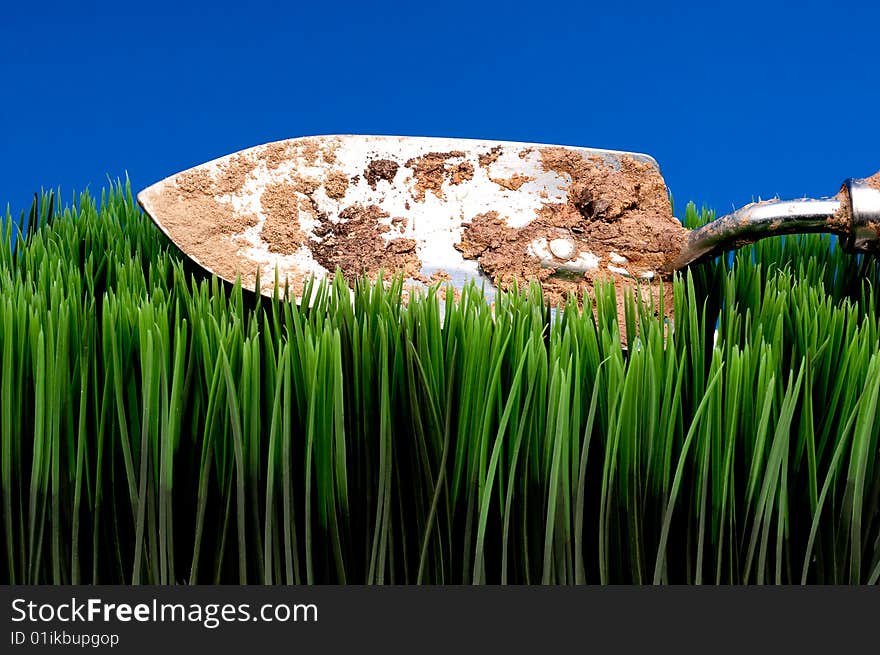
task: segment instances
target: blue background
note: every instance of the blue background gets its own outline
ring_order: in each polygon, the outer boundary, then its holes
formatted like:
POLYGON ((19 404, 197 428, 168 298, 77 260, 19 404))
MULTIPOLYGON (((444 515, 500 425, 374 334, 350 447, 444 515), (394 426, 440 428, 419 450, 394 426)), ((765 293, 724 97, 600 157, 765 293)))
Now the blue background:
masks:
POLYGON ((187 167, 256 144, 305 134, 358 133, 454 136, 582 145, 647 152, 657 157, 679 208, 690 199, 725 211, 759 197, 834 194, 844 177, 869 175, 880 167, 880 75, 880 11, 876 3, 814 2, 647 3, 643 2, 387 2, 209 3, 151 2, 135 7, 123 2, 1 4, 0 22, 0 208, 9 203, 17 216, 40 186, 96 190, 127 171, 136 190, 187 167))

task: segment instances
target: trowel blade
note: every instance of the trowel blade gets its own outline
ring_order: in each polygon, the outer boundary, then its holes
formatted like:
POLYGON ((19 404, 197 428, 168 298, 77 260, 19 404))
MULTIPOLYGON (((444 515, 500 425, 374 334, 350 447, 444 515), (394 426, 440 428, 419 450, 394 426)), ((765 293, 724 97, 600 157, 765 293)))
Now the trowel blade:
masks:
MULTIPOLYGON (((496 280, 462 242, 464 230, 475 220, 493 220, 505 229, 523 229, 539 220, 542 212, 572 202, 572 175, 548 163, 548 152, 557 158, 567 151, 581 160, 614 172, 624 164, 656 177, 665 194, 657 162, 649 155, 591 148, 469 139, 352 135, 298 137, 254 147, 199 165, 157 182, 138 193, 138 202, 162 231, 193 261, 230 283, 240 274, 243 286, 253 288, 259 270, 260 292, 271 296, 276 278, 298 296, 306 279, 332 276, 338 266, 349 279, 365 274, 402 272, 411 283, 422 286, 446 279, 458 288, 475 279, 492 296, 496 280)), ((521 247, 555 273, 577 277, 594 270, 622 271, 626 260, 615 253, 594 251, 577 238, 575 225, 536 238, 521 247)), ((633 277, 648 277, 648 272, 630 271, 633 277)))

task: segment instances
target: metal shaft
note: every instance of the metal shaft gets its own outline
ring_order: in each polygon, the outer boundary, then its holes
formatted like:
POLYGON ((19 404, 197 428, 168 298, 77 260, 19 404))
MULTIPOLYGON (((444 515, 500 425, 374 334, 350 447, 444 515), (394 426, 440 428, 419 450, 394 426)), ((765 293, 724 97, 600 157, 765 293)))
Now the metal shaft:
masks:
POLYGON ((832 232, 843 234, 834 227, 833 217, 840 207, 840 201, 836 199, 813 200, 803 199, 788 201, 773 201, 751 204, 698 228, 691 233, 686 245, 673 268, 677 269, 704 259, 767 237, 788 234, 815 232, 832 232))
POLYGON ((880 252, 880 191, 866 180, 848 179, 838 197, 822 199, 777 200, 750 204, 693 231, 672 268, 677 269, 767 237, 790 234, 824 232, 832 233, 841 237, 841 246, 849 252, 868 253, 880 252))

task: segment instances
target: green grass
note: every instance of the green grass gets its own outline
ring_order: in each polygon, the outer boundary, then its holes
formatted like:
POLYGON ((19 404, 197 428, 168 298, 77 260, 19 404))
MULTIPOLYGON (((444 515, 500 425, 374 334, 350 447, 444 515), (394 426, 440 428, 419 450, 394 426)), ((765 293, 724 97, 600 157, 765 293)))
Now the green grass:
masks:
MULTIPOLYGON (((137 208, 126 185, 117 185, 97 201, 84 194, 62 210, 44 194, 20 237, 7 214, 0 242, 0 485, 2 489, 1 583, 876 583, 880 577, 880 411, 880 356, 877 263, 844 255, 824 236, 769 240, 740 251, 732 264, 711 261, 675 281, 673 331, 647 307, 626 300, 630 350, 621 349, 613 287, 599 287, 594 312, 569 305, 554 318, 537 289, 500 295, 493 315, 478 289, 468 288, 455 304, 438 288, 402 307, 401 284, 357 286, 352 303, 342 280, 310 286, 311 307, 227 287, 194 271, 137 208)), ((691 226, 711 217, 690 205, 685 212, 691 226)))

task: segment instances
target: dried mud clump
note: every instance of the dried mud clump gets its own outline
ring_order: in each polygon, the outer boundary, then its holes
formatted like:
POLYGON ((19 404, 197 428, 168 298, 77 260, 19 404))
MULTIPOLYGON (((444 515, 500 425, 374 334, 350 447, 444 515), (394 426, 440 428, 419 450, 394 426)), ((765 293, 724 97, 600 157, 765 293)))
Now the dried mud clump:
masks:
POLYGON ((372 189, 376 189, 377 183, 381 180, 385 180, 391 184, 399 168, 399 164, 393 160, 385 159, 377 159, 370 162, 364 172, 364 177, 372 189))
POLYGON ((428 284, 436 284, 438 283, 452 281, 452 276, 446 271, 441 269, 434 272, 428 277, 428 284))
POLYGON ((282 183, 269 184, 264 190, 260 200, 265 220, 262 226, 260 236, 270 251, 280 254, 292 254, 302 245, 305 239, 299 223, 299 212, 301 200, 298 196, 294 185, 282 183))
POLYGON ((290 158, 290 148, 288 142, 282 141, 266 145, 263 150, 262 157, 266 164, 268 170, 275 170, 290 158))
POLYGON ((307 165, 312 166, 316 164, 318 158, 321 153, 319 143, 317 140, 311 139, 302 139, 298 144, 298 153, 305 161, 307 165))
POLYGON ((348 188, 349 181, 347 176, 342 171, 331 171, 328 175, 324 183, 325 191, 328 197, 338 200, 344 197, 348 188))
POLYGON ((326 141, 324 148, 322 150, 322 157, 327 164, 332 165, 336 163, 337 159, 336 151, 340 144, 338 139, 331 139, 326 141))
POLYGON ((480 167, 487 168, 493 164, 501 155, 503 151, 503 147, 499 145, 494 147, 487 153, 480 155, 478 159, 480 167))
MULTIPOLYGON (((414 199, 419 202, 424 201, 426 192, 431 191, 437 198, 444 199, 442 188, 443 183, 453 175, 454 171, 458 171, 461 176, 460 164, 452 165, 447 164, 449 159, 465 157, 465 153, 461 151, 452 151, 450 152, 436 152, 428 153, 420 157, 408 159, 406 166, 412 169, 415 182, 412 192, 414 199)), ((470 172, 471 178, 474 172, 471 166, 470 172)))
MULTIPOLYGON (((830 230, 837 234, 846 237, 851 237, 852 227, 852 216, 849 195, 846 185, 844 185, 835 197, 840 201, 840 206, 834 213, 830 221, 830 230)), ((860 181, 875 190, 880 191, 880 170, 878 172, 860 181)), ((880 226, 876 226, 877 233, 880 233, 880 226)))
POLYGON ((523 240, 523 235, 527 233, 533 237, 538 232, 532 229, 532 225, 522 228, 508 228, 505 220, 496 210, 476 215, 464 229, 461 241, 455 245, 465 259, 477 259, 482 270, 502 286, 510 286, 516 279, 522 282, 532 278, 542 281, 553 275, 554 270, 539 266, 533 257, 527 254, 527 248, 531 238, 523 240))
POLYGON ((551 301, 563 301, 569 292, 579 295, 590 289, 594 279, 610 278, 623 287, 636 285, 635 279, 643 272, 654 273, 654 283, 640 282, 645 286, 659 286, 659 274, 680 251, 689 233, 673 215, 664 182, 654 167, 629 157, 622 157, 620 170, 614 170, 598 158, 584 159, 579 153, 563 148, 544 148, 540 152, 544 169, 570 178, 567 202, 544 204, 533 221, 524 227, 508 228, 504 217, 495 212, 477 215, 465 225, 461 241, 457 246, 465 258, 477 260, 483 271, 503 287, 533 279, 539 280, 551 301), (529 251, 529 245, 539 239, 564 239, 575 244, 575 252, 590 253, 599 258, 599 267, 584 273, 564 270, 564 260, 543 263, 529 251), (632 275, 632 279, 608 270, 609 264, 632 275))
POLYGON ((463 162, 448 169, 450 184, 457 185, 469 180, 473 179, 474 171, 473 165, 469 162, 463 162))
POLYGON ((377 206, 356 204, 343 209, 339 215, 340 222, 325 220, 312 232, 320 241, 310 243, 314 258, 329 271, 339 268, 351 285, 362 274, 373 278, 382 269, 389 275, 401 271, 410 278, 419 275, 420 262, 416 252, 416 240, 401 238, 386 240, 383 236, 391 228, 380 220, 390 217, 377 206))
POLYGON ((319 179, 302 176, 294 176, 290 183, 291 190, 305 195, 310 197, 321 184, 319 179))
POLYGON ((535 179, 532 177, 528 176, 517 173, 508 178, 490 178, 492 182, 502 187, 512 191, 516 191, 524 184, 535 179))

